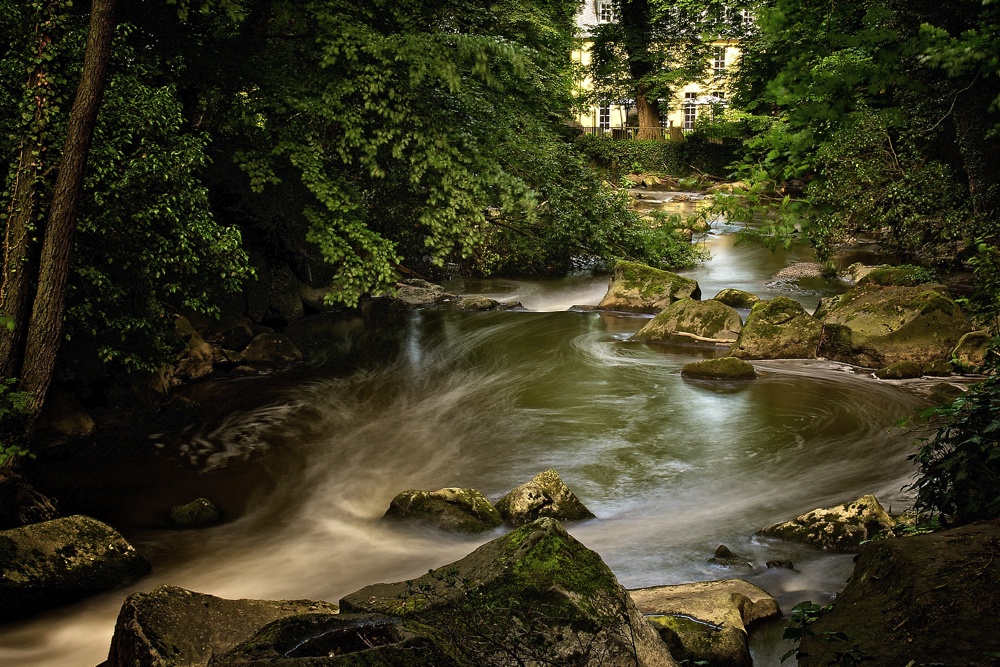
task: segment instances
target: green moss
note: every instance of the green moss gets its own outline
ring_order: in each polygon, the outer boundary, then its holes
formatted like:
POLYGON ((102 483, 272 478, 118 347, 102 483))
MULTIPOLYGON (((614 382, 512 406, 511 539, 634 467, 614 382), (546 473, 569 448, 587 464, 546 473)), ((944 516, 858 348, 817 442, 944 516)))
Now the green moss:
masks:
POLYGON ((716 358, 687 364, 681 369, 682 376, 697 379, 709 379, 734 381, 755 379, 757 375, 753 365, 743 360, 733 357, 716 358))
POLYGON ((898 362, 887 367, 875 371, 874 375, 880 379, 890 380, 913 379, 923 376, 923 366, 917 363, 916 362, 898 362))

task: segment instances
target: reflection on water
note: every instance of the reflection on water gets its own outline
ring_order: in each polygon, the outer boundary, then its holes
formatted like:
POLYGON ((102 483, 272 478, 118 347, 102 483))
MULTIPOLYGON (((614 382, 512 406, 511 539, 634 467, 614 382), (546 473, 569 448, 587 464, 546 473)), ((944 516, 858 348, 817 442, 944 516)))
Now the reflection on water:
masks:
MULTIPOLYGON (((411 578, 459 557, 501 532, 467 538, 378 520, 394 494, 407 488, 476 487, 493 499, 545 468, 555 468, 599 518, 569 526, 574 536, 598 551, 627 587, 737 576, 706 562, 721 542, 759 565, 749 577, 786 602, 828 596, 841 587, 851 565, 851 557, 831 556, 786 544, 756 542, 749 537, 755 529, 810 509, 876 492, 887 505, 905 505, 899 490, 909 476, 908 439, 890 435, 886 428, 921 402, 917 395, 825 362, 758 362, 759 380, 740 384, 690 382, 680 378, 681 365, 699 357, 693 349, 658 350, 624 341, 646 321, 643 317, 570 312, 421 313, 408 317, 393 355, 349 374, 327 374, 321 366, 304 379, 268 378, 274 401, 157 437, 165 455, 200 465, 223 464, 246 455, 275 482, 257 489, 243 515, 227 525, 198 531, 137 530, 128 536, 154 562, 154 572, 135 587, 144 591, 164 582, 226 597, 336 599, 369 583, 411 578), (766 559, 793 559, 797 570, 765 570, 766 559)), ((126 591, 117 591, 0 631, 0 665, 93 666, 105 657, 117 611, 126 591)), ((582 277, 558 282, 508 282, 501 290, 538 310, 555 310, 558 304, 593 303, 603 295, 604 279, 582 277)), ((691 273, 709 285, 755 287, 771 269, 708 266, 691 273)), ((214 385, 215 392, 260 392, 260 381, 214 385)), ((757 251, 714 240, 716 257, 757 251)), ((223 489, 207 483, 201 493, 210 497, 223 489)))

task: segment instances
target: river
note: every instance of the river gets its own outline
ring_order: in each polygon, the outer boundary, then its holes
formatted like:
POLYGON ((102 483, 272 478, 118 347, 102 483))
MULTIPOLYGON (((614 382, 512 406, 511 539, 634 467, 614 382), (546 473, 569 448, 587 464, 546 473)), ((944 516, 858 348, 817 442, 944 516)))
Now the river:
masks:
MULTIPOLYGON (((336 599, 369 583, 411 578, 458 558, 501 531, 470 538, 378 520, 395 493, 408 488, 477 487, 493 500, 544 469, 554 468, 599 518, 567 526, 572 534, 601 555, 627 588, 743 575, 778 597, 786 610, 798 600, 828 601, 850 572, 851 556, 829 555, 792 545, 755 542, 750 534, 771 523, 872 492, 897 511, 908 503, 901 489, 911 473, 911 439, 889 429, 896 420, 926 402, 918 383, 879 382, 846 366, 822 361, 757 362, 758 381, 729 386, 681 380, 680 367, 707 354, 695 348, 655 348, 626 341, 646 321, 643 317, 565 310, 574 304, 596 304, 606 289, 606 278, 582 275, 557 280, 472 282, 450 286, 522 302, 527 311, 468 313, 423 311, 405 315, 388 339, 366 336, 361 322, 330 328, 329 350, 313 349, 310 364, 272 376, 206 384, 200 391, 217 406, 199 420, 149 434, 144 455, 160 467, 145 476, 133 462, 110 464, 97 482, 80 472, 79 486, 101 486, 91 497, 154 565, 152 574, 131 586, 0 629, 0 666, 92 667, 105 659, 118 609, 126 593, 168 583, 224 597, 336 599), (164 509, 205 494, 237 517, 223 526, 193 531, 169 530, 161 524, 164 509), (752 574, 729 571, 705 562, 721 543, 758 565, 752 574), (792 559, 796 570, 766 570, 767 559, 792 559), (329 358, 359 359, 348 373, 329 358)), ((812 308, 823 292, 768 285, 769 276, 790 262, 809 259, 807 250, 773 253, 719 233, 705 241, 713 259, 687 273, 700 281, 706 299, 728 286, 768 295, 787 293, 812 308)), ((757 666, 777 665, 774 627, 754 647, 757 666)))

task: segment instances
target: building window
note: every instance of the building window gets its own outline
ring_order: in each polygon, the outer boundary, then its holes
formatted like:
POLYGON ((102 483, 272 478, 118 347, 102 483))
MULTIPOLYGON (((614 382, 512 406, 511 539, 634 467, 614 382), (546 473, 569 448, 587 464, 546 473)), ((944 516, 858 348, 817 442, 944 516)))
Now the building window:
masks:
POLYGON ((613 3, 609 0, 598 0, 598 13, 599 21, 603 23, 614 22, 614 8, 613 3))
POLYGON ((725 74, 726 68, 726 51, 725 47, 718 47, 714 49, 712 66, 714 74, 718 76, 725 74))
POLYGON ((752 10, 748 9, 742 9, 741 12, 742 23, 744 28, 750 28, 753 24, 753 14, 752 10))
POLYGON ((610 122, 611 116, 610 109, 610 105, 602 105, 599 107, 598 120, 598 127, 604 130, 610 128, 610 122))
POLYGON ((697 98, 697 93, 693 92, 685 93, 685 100, 683 108, 684 119, 683 128, 685 130, 693 130, 697 115, 697 106, 696 102, 697 98))

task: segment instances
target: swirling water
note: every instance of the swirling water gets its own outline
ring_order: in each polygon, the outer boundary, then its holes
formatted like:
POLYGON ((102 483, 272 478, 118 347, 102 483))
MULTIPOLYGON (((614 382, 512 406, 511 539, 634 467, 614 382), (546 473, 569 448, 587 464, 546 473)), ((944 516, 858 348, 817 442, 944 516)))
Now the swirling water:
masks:
MULTIPOLYGON (((131 541, 153 561, 154 573, 131 586, 0 629, 0 665, 90 666, 105 659, 118 608, 127 593, 168 583, 225 597, 336 599, 371 582, 406 579, 458 558, 501 531, 471 538, 378 521, 393 495, 407 488, 476 487, 493 499, 542 470, 554 467, 599 518, 569 526, 574 536, 601 554, 625 586, 634 587, 737 576, 706 562, 720 542, 749 557, 759 568, 747 576, 789 605, 800 599, 828 599, 849 573, 852 558, 750 539, 753 530, 816 507, 840 503, 870 492, 897 509, 908 502, 901 489, 910 474, 911 439, 888 428, 924 401, 912 384, 879 382, 848 367, 821 361, 759 362, 757 382, 733 385, 683 381, 679 368, 706 353, 694 348, 652 348, 626 341, 644 322, 643 317, 564 311, 575 303, 596 303, 604 293, 607 279, 580 276, 557 281, 470 283, 465 289, 523 301, 528 312, 415 312, 397 327, 386 350, 347 373, 317 363, 296 373, 213 384, 207 392, 233 409, 150 437, 157 457, 192 474, 181 492, 162 479, 159 487, 135 491, 149 503, 182 502, 198 495, 226 499, 240 483, 246 499, 234 521, 207 530, 179 531, 160 528, 154 513, 134 506, 117 511, 131 541), (795 560, 796 570, 765 570, 764 559, 795 560), (228 477, 219 470, 253 468, 255 475, 228 477)), ((726 236, 711 239, 713 260, 694 271, 707 298, 728 285, 765 293, 768 276, 796 256, 772 255, 758 248, 734 246, 726 236)), ((757 665, 774 664, 775 647, 757 647, 757 665)), ((812 306, 819 294, 802 292, 794 296, 812 306)), ((345 339, 361 354, 364 337, 345 339)))

